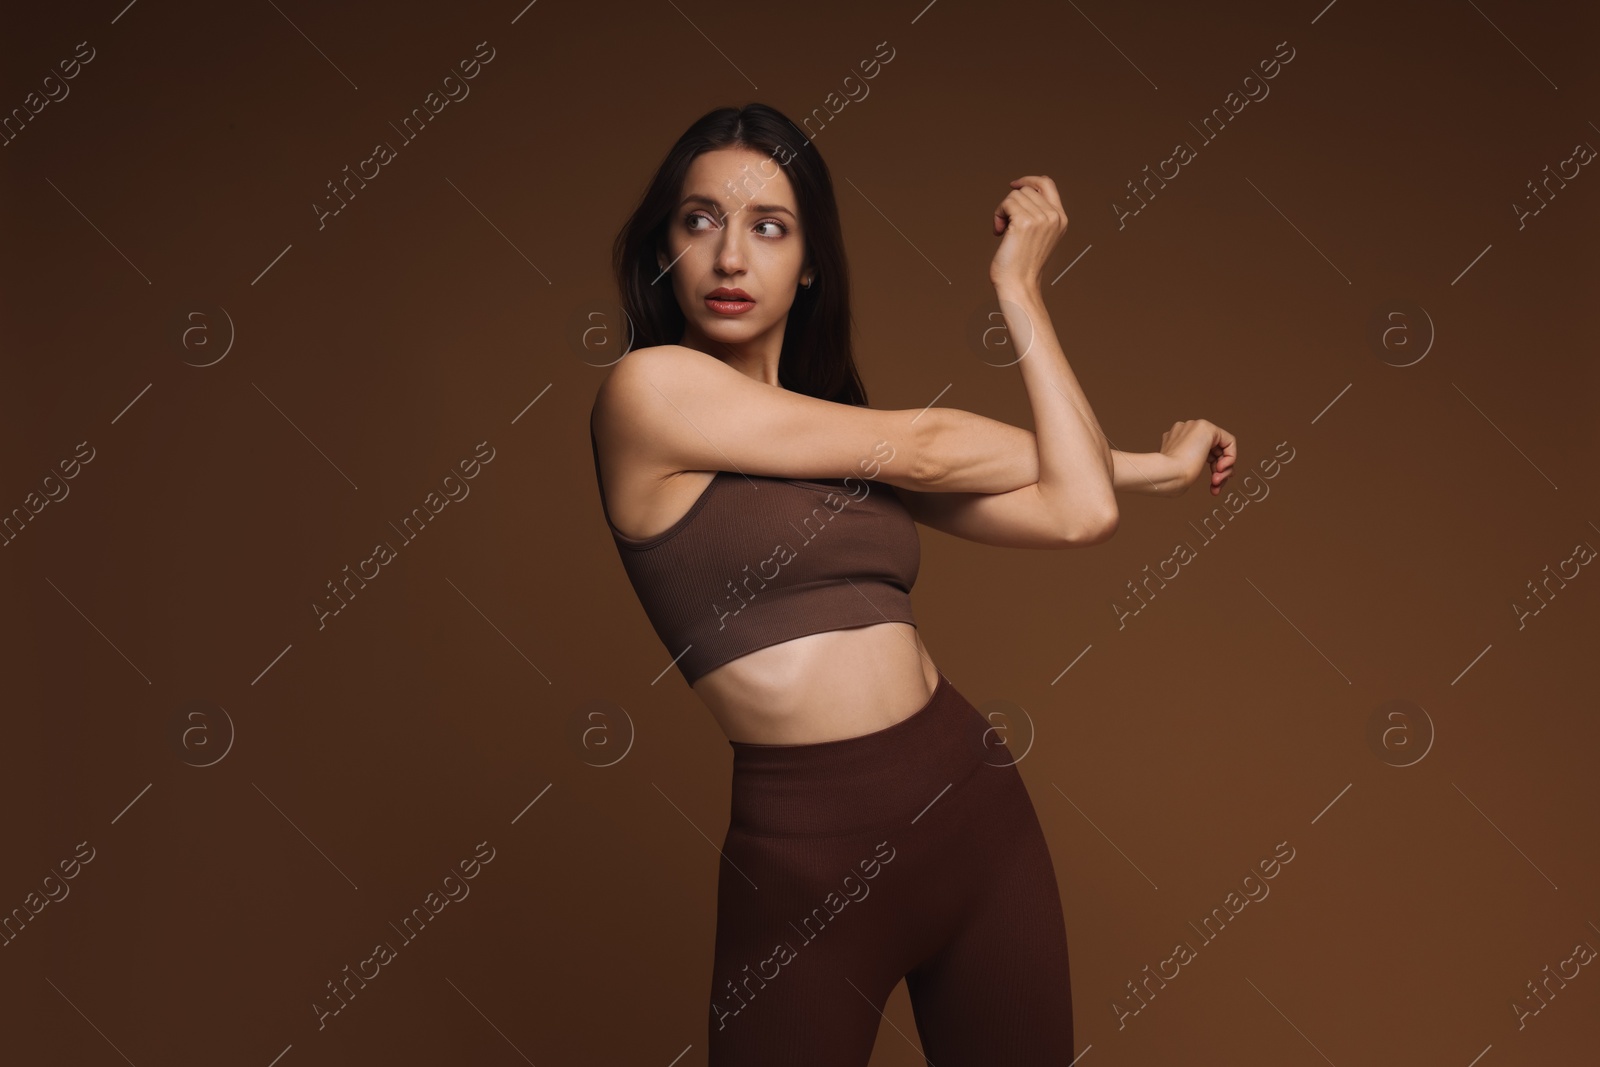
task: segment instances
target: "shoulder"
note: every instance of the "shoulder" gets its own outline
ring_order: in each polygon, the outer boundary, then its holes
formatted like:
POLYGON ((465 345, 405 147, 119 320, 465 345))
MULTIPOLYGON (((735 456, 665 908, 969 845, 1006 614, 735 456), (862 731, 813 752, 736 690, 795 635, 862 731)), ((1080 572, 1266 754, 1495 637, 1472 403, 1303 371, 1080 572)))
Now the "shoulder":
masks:
POLYGON ((708 354, 679 344, 667 344, 638 349, 629 353, 613 368, 613 376, 652 377, 659 374, 707 372, 717 369, 729 370, 725 363, 708 354))
POLYGON ((731 370, 714 357, 682 345, 668 344, 632 350, 611 367, 596 393, 590 412, 590 426, 603 452, 630 452, 652 437, 651 428, 660 420, 664 389, 676 392, 668 383, 685 384, 698 391, 715 388, 714 372, 731 370))
POLYGON ((689 375, 703 375, 717 368, 729 369, 712 356, 681 345, 669 344, 643 348, 629 352, 611 368, 597 395, 597 406, 619 402, 625 403, 641 390, 648 390, 653 385, 689 375))
POLYGON ((660 407, 662 398, 669 393, 680 396, 685 388, 702 395, 737 386, 743 377, 714 356, 682 345, 668 344, 638 349, 628 353, 612 367, 596 395, 593 412, 596 422, 610 417, 625 421, 643 418, 660 407))

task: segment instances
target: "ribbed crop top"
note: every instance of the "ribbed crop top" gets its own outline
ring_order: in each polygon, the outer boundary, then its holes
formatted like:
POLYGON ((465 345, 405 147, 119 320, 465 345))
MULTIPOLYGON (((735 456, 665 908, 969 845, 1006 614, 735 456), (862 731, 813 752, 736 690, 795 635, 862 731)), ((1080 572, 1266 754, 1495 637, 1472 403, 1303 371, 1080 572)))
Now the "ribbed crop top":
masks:
POLYGON ((891 621, 915 624, 910 598, 920 565, 920 545, 915 521, 889 487, 862 477, 809 481, 719 471, 682 517, 657 535, 641 539, 623 536, 612 523, 601 480, 597 446, 590 432, 602 508, 628 577, 655 631, 690 686, 709 671, 744 654, 800 636, 891 621))

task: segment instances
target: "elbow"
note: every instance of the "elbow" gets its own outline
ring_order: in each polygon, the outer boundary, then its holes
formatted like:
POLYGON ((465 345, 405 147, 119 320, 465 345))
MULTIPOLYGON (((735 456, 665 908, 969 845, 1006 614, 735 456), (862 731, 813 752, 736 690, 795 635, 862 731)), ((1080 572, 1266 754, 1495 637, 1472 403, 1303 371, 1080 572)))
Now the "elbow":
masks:
POLYGON ((1097 544, 1110 540, 1117 530, 1120 519, 1120 513, 1114 505, 1105 516, 1103 516, 1095 531, 1094 540, 1090 543, 1097 544))
POLYGON ((1117 529, 1120 517, 1117 508, 1113 505, 1108 509, 1104 509, 1087 518, 1067 533, 1061 547, 1086 547, 1100 544, 1111 539, 1117 529))
POLYGON ((925 450, 919 450, 909 470, 907 477, 912 484, 907 487, 923 492, 938 491, 947 473, 925 450))

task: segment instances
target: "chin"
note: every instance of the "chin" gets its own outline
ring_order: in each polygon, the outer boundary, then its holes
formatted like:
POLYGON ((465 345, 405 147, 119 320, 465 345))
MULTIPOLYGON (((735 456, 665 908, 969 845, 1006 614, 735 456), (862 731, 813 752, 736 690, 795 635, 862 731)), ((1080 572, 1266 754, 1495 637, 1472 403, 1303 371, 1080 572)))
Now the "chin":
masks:
POLYGON ((751 321, 748 313, 736 319, 729 319, 713 315, 709 321, 704 320, 700 322, 701 331, 709 338, 724 343, 737 343, 752 340, 767 331, 770 327, 771 323, 751 321))

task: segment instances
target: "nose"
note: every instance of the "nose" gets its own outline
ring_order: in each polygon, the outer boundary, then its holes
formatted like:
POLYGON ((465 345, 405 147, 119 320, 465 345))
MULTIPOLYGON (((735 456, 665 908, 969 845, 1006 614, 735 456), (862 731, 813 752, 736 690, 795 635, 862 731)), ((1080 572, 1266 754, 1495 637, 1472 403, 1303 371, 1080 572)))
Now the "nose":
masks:
POLYGON ((715 260, 715 267, 720 273, 727 274, 738 273, 744 271, 744 261, 743 236, 737 228, 725 222, 718 242, 715 260))

